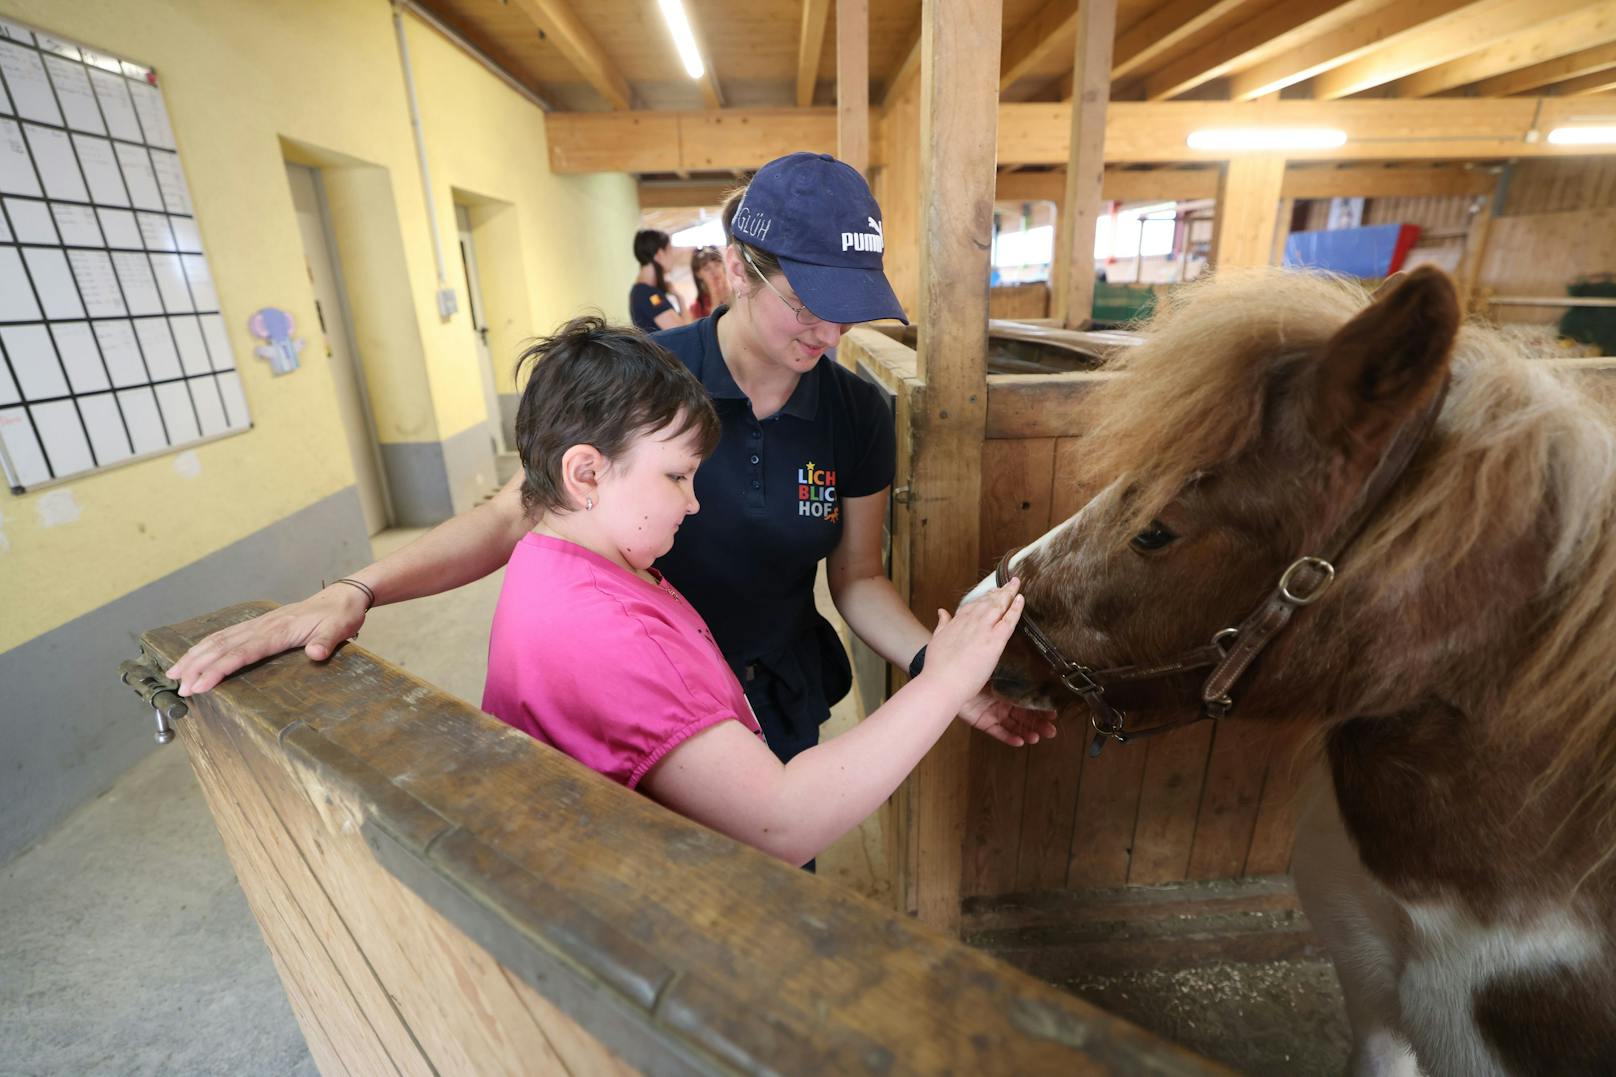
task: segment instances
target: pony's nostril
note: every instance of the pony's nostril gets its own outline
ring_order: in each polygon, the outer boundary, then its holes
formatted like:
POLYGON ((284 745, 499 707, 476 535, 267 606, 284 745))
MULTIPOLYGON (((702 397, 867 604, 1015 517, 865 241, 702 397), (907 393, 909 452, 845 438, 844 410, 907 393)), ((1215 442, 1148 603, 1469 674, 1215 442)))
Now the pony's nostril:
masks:
POLYGON ((1032 684, 1024 677, 1014 671, 1002 667, 995 670, 990 680, 990 685, 995 692, 1006 697, 1012 697, 1025 694, 1032 688, 1032 684))

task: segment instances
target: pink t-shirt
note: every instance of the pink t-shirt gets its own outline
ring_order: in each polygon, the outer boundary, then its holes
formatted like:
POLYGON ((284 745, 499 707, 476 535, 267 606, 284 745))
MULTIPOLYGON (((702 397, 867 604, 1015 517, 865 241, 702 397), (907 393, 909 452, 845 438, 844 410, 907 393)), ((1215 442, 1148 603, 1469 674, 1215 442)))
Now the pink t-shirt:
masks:
POLYGON ((529 532, 516 547, 509 562, 492 625, 483 710, 633 789, 656 762, 689 737, 722 721, 734 719, 761 737, 762 733, 741 688, 701 617, 665 579, 654 585, 581 546, 529 532))

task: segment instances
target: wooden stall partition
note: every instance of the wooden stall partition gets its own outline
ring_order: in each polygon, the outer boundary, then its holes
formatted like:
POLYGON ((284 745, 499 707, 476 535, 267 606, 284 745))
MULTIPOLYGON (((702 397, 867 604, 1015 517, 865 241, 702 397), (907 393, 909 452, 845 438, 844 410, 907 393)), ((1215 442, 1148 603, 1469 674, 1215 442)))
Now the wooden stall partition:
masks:
MULTIPOLYGON (((1206 1073, 1218 1068, 949 938, 668 812, 354 645, 319 666, 294 651, 248 669, 200 698, 176 726, 321 1072, 431 1073, 1206 1073)), ((254 602, 143 635, 146 663, 160 670, 209 632, 271 608, 254 602)))
POLYGON ((1023 284, 994 286, 989 290, 988 305, 990 318, 1012 320, 1043 319, 1048 316, 1050 303, 1050 285, 1044 281, 1023 284))

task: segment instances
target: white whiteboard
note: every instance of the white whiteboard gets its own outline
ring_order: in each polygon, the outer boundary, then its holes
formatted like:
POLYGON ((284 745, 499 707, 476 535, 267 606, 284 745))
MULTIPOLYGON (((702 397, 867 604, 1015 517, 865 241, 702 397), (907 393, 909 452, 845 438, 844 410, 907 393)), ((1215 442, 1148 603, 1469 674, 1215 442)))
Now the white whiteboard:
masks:
POLYGON ((0 465, 13 492, 249 428, 248 410, 163 100, 152 71, 0 18, 0 465))

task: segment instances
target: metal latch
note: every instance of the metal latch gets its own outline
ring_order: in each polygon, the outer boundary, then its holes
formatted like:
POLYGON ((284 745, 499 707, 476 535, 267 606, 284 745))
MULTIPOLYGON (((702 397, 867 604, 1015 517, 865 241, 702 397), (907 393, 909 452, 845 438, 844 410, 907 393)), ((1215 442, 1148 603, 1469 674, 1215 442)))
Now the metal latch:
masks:
POLYGON ((179 684, 164 677, 161 672, 148 664, 150 658, 143 653, 140 659, 123 661, 120 665, 120 680, 134 689, 144 702, 152 707, 157 727, 155 738, 158 744, 167 744, 173 740, 174 732, 168 722, 185 716, 188 712, 187 704, 177 691, 179 684))

